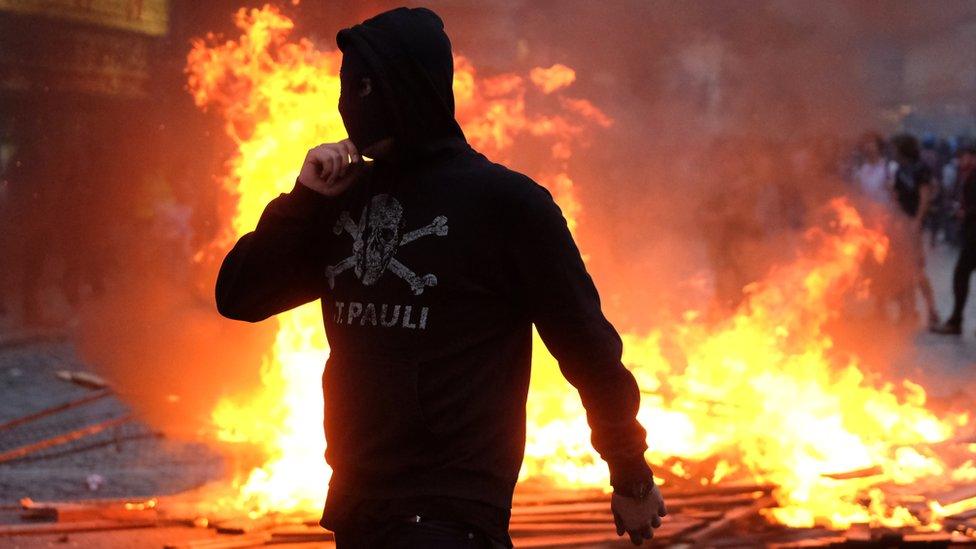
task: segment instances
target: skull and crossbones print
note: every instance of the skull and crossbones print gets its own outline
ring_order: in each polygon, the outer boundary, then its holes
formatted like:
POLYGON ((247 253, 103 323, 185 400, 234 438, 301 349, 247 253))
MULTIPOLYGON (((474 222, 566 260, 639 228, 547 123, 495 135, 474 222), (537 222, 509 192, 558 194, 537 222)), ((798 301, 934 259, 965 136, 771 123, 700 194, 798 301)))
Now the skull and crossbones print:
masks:
POLYGON ((347 210, 340 214, 333 229, 334 234, 339 235, 344 231, 353 238, 352 255, 325 269, 330 288, 334 288, 336 276, 350 269, 365 287, 376 283, 386 271, 390 271, 408 284, 414 295, 421 295, 426 288, 437 285, 437 277, 433 274, 418 275, 394 257, 399 247, 427 236, 446 236, 448 232, 447 217, 438 215, 430 224, 415 230, 404 232, 403 208, 399 201, 387 194, 380 194, 373 197, 368 206, 363 209, 358 222, 354 222, 347 210))

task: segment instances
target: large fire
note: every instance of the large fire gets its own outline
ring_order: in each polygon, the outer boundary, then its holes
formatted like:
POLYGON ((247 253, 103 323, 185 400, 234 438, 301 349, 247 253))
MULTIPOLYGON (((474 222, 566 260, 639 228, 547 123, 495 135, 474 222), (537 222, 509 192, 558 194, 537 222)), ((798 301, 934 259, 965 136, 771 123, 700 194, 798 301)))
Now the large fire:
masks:
MULTIPOLYGON (((970 469, 954 471, 931 450, 931 444, 951 438, 968 416, 938 417, 927 409, 925 391, 907 380, 897 384, 874 382, 854 357, 839 358, 824 328, 861 284, 859 269, 866 255, 884 256, 888 242, 882 234, 865 226, 855 209, 842 199, 825 206, 822 226, 807 231, 802 253, 749 288, 747 299, 729 319, 707 322, 690 310, 671 325, 642 334, 624 333, 626 365, 635 373, 644 395, 639 417, 648 430, 649 458, 670 482, 686 481, 702 484, 736 481, 775 484, 778 505, 769 518, 793 526, 820 524, 843 527, 857 521, 889 525, 920 524, 917 517, 888 500, 878 485, 910 485, 926 478, 972 474, 970 469), (870 475, 843 475, 853 471, 868 471, 870 475)), ((337 111, 339 52, 289 37, 293 23, 272 6, 235 14, 241 37, 220 43, 213 36, 195 42, 188 58, 189 87, 198 106, 216 110, 225 120, 227 133, 238 145, 221 183, 237 203, 221 245, 253 228, 266 202, 290 188, 308 147, 346 137, 337 111)), ((260 445, 266 461, 235 482, 235 497, 222 503, 255 513, 320 511, 330 473, 323 460, 320 374, 328 352, 317 303, 277 316, 278 332, 262 368, 263 386, 256 393, 225 398, 211 415, 222 440, 260 445)), ((612 126, 612 120, 589 101, 565 95, 576 77, 573 69, 562 65, 534 69, 528 73, 481 77, 467 58, 457 56, 454 86, 459 120, 472 145, 496 160, 507 161, 518 138, 546 145, 545 169, 525 170, 552 190, 575 231, 587 231, 566 161, 584 146, 588 130, 612 126), (536 103, 556 106, 549 112, 529 110, 536 103), (546 102, 526 102, 535 93, 546 102)), ((528 444, 522 479, 540 479, 561 487, 604 487, 608 481, 607 470, 589 445, 589 432, 579 398, 561 376, 554 361, 537 340, 528 410, 528 444)))

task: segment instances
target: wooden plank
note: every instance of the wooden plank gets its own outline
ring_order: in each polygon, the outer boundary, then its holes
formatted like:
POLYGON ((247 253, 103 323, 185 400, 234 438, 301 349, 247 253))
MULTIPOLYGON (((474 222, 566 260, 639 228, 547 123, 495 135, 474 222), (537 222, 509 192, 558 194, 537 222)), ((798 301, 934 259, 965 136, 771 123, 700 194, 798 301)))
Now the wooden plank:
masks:
POLYGON ((20 517, 26 520, 62 522, 75 522, 95 520, 138 521, 157 520, 157 514, 154 505, 148 505, 144 503, 135 503, 91 504, 84 503, 32 504, 24 509, 20 517))
POLYGON ((951 534, 944 532, 934 532, 932 533, 923 533, 905 534, 903 537, 903 543, 918 546, 946 546, 951 542, 952 538, 951 534))
POLYGON ((968 500, 976 498, 976 484, 969 484, 958 486, 948 490, 934 494, 928 495, 929 499, 936 501, 943 506, 947 506, 968 500))
POLYGON ((271 533, 271 539, 266 543, 271 544, 304 543, 325 542, 334 541, 334 534, 330 531, 324 529, 320 526, 294 525, 290 525, 276 528, 271 533))
POLYGON ((873 466, 865 468, 838 473, 822 474, 821 476, 837 480, 844 480, 864 478, 884 474, 884 469, 880 466, 873 466))
POLYGON ((83 532, 145 528, 157 526, 155 521, 131 521, 94 520, 88 521, 61 523, 40 523, 0 525, 0 537, 18 535, 38 535, 83 532))
POLYGON ((661 488, 667 502, 670 498, 683 498, 703 496, 715 496, 737 494, 748 494, 758 492, 769 494, 778 487, 776 485, 768 484, 733 484, 720 484, 700 488, 683 490, 668 490, 666 486, 661 488))
MULTIPOLYGON (((549 487, 518 484, 514 498, 514 508, 529 507, 541 505, 609 501, 609 493, 602 490, 589 490, 556 489, 549 487)), ((742 484, 728 483, 690 488, 674 486, 667 484, 660 485, 661 490, 667 502, 677 498, 716 496, 760 492, 767 494, 772 492, 777 486, 769 484, 742 484)))
MULTIPOLYGON (((724 494, 714 495, 709 494, 681 497, 664 497, 669 510, 677 510, 688 507, 710 508, 736 506, 754 502, 763 492, 758 491, 746 493, 723 495, 724 494)), ((609 495, 605 495, 603 501, 585 502, 573 502, 513 507, 512 512, 513 518, 517 516, 573 513, 600 512, 608 512, 610 506, 609 495)))
POLYGON ((103 389, 108 387, 109 383, 99 376, 90 372, 80 371, 58 370, 54 374, 60 379, 74 383, 78 385, 92 389, 103 389))
MULTIPOLYGON (((629 539, 626 534, 622 537, 617 536, 611 524, 607 532, 587 532, 572 534, 556 534, 529 536, 513 536, 513 542, 516 549, 527 548, 549 548, 566 547, 589 544, 609 543, 616 542, 623 545, 623 540, 627 540, 629 546, 629 539)), ((666 518, 661 527, 655 530, 654 540, 659 542, 674 539, 690 529, 700 526, 703 522, 695 520, 691 521, 685 520, 680 521, 666 518)))
POLYGON ((976 518, 976 509, 969 509, 964 511, 945 517, 947 520, 966 521, 970 519, 976 518))
POLYGON ((698 543, 712 539, 729 529, 736 522, 743 519, 757 515, 760 510, 768 507, 775 506, 776 502, 772 496, 763 496, 756 500, 750 505, 736 508, 729 511, 720 519, 709 524, 703 528, 692 533, 687 536, 688 540, 694 543, 698 543))
POLYGON ((87 426, 53 437, 37 442, 29 444, 1 453, 0 454, 0 463, 17 459, 25 456, 37 451, 64 444, 89 436, 99 433, 112 427, 120 425, 129 421, 133 418, 130 414, 125 416, 108 420, 87 426))
POLYGON ((58 405, 50 407, 34 413, 19 417, 4 423, 0 424, 0 431, 4 431, 23 424, 54 414, 81 406, 88 403, 96 401, 112 394, 112 390, 100 390, 80 398, 58 405))

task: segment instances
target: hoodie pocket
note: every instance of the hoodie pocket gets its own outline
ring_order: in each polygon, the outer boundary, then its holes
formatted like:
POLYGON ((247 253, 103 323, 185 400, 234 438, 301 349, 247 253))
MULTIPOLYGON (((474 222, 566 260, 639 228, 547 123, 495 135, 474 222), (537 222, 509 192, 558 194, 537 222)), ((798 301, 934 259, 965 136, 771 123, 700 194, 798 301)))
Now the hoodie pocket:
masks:
POLYGON ((327 446, 326 459, 337 474, 379 476, 406 472, 425 463, 425 449, 429 447, 429 431, 425 428, 419 406, 417 384, 417 364, 411 361, 363 356, 330 356, 323 374, 324 422, 327 446))

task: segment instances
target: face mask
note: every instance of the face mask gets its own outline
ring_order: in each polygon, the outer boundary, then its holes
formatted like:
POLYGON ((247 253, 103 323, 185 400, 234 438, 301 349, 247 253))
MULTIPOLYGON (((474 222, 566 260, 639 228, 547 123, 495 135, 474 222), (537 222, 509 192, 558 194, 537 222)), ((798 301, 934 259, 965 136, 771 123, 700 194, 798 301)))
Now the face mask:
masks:
POLYGON ((341 87, 338 108, 349 137, 358 150, 362 151, 372 145, 392 135, 389 125, 389 118, 376 81, 370 73, 363 59, 354 52, 350 51, 343 55, 340 71, 340 83, 341 87))

